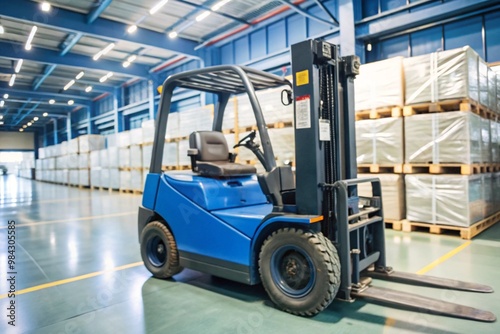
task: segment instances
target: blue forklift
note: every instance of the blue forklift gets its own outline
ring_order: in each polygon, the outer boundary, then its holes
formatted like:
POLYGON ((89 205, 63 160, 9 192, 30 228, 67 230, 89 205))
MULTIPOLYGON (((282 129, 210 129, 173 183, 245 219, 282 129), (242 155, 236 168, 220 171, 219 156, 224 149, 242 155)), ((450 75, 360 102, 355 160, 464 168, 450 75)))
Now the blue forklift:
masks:
POLYGON ((488 322, 497 320, 491 312, 371 285, 374 278, 435 287, 487 293, 494 290, 483 285, 395 271, 386 264, 384 227, 381 186, 377 178, 357 179, 354 116, 354 78, 359 72, 360 62, 357 56, 340 57, 339 46, 316 40, 306 40, 291 47, 293 84, 278 76, 243 66, 222 65, 189 71, 170 76, 163 84, 156 124, 151 163, 138 216, 138 227, 141 255, 145 265, 155 278, 167 279, 188 268, 250 285, 262 283, 270 298, 279 309, 299 316, 313 316, 325 309, 335 299, 353 301, 357 298, 438 314, 488 322), (191 171, 162 171, 163 148, 173 93, 177 87, 215 94, 217 99, 211 131, 196 131, 189 136, 191 171), (277 166, 261 107, 255 92, 259 90, 284 86, 281 99, 284 104, 294 103, 295 155, 295 171, 289 166, 277 166), (235 154, 230 152, 222 128, 224 113, 231 95, 247 93, 254 113, 257 130, 242 138, 234 147, 251 150, 266 171, 258 174, 254 166, 235 162, 235 154), (371 183, 372 197, 357 196, 357 186, 361 183, 371 183), (258 132, 260 144, 255 141, 258 132))

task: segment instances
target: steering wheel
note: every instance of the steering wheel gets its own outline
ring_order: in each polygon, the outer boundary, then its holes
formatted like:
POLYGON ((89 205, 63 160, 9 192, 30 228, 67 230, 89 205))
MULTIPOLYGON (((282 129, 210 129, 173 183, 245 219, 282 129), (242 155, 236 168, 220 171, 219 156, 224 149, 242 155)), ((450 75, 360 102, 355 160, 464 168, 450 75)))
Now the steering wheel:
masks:
POLYGON ((234 144, 233 148, 241 147, 239 146, 244 146, 246 145, 245 141, 251 142, 255 139, 256 135, 256 131, 254 130, 251 132, 243 138, 235 145, 234 144))

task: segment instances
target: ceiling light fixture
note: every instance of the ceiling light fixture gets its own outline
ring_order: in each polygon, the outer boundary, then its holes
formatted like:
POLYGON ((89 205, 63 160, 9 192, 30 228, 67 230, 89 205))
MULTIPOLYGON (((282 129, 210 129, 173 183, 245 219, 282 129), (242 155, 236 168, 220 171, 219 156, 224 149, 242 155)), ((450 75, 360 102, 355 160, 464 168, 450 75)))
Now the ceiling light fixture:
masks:
POLYGON ((21 126, 25 129, 26 127, 27 129, 27 125, 26 125, 21 126))
POLYGON ((5 123, 2 121, 0 121, 0 125, 3 125, 5 123))
POLYGON ((2 99, 0 102, 0 107, 3 107, 5 103, 4 99, 3 101, 2 99))
POLYGON ((175 31, 171 31, 168 35, 171 39, 172 37, 172 39, 177 37, 178 35, 179 34, 175 31))
POLYGON ((87 92, 87 93, 91 91, 92 91, 93 87, 92 86, 88 86, 85 88, 85 92, 87 92))
POLYGON ((49 102, 49 104, 54 104, 55 102, 55 100, 54 99, 50 99, 49 102))
POLYGON ((21 67, 23 63, 23 59, 19 59, 16 65, 15 69, 15 73, 19 73, 21 69, 21 67))
POLYGON ((24 131, 21 127, 19 130, 19 132, 23 132, 24 131))
POLYGON ((69 100, 68 103, 68 105, 73 105, 74 103, 74 101, 73 100, 69 100))
POLYGON ((149 13, 152 15, 154 14, 164 6, 168 1, 169 0, 162 0, 160 1, 150 9, 149 13))
POLYGON ((137 26, 135 24, 133 25, 129 26, 127 30, 127 32, 131 34, 133 33, 137 30, 137 26))
POLYGON ((366 48, 368 52, 372 51, 372 44, 370 43, 369 42, 366 46, 366 48))
POLYGON ((93 56, 93 60, 98 60, 101 56, 106 54, 112 49, 116 46, 115 45, 114 43, 110 43, 110 44, 93 56))
POLYGON ((82 71, 74 78, 77 80, 81 79, 84 75, 84 71, 82 71))
POLYGON ((113 72, 108 72, 106 75, 107 78, 109 78, 113 76, 113 72))
POLYGON ((3 118, 3 115, 0 115, 0 120, 4 119, 3 118))
POLYGON ((9 95, 10 94, 5 93, 3 96, 4 99, 8 99, 9 95))
POLYGON ((9 82, 9 86, 13 87, 12 86, 14 85, 16 78, 16 74, 12 74, 12 75, 9 82))
POLYGON ((210 11, 206 11, 196 17, 196 21, 199 22, 201 21, 210 15, 211 13, 210 11))
POLYGON ((31 121, 30 123, 29 121, 27 124, 28 127, 32 125, 31 121))
POLYGON ((137 56, 136 55, 132 55, 128 57, 127 60, 127 61, 131 63, 132 62, 136 60, 137 58, 137 56))
POLYGON ((0 23, 0 34, 4 34, 5 32, 4 28, 0 23))
POLYGON ((26 42, 25 49, 27 50, 31 50, 31 43, 33 39, 38 28, 36 27, 38 26, 33 26, 26 42))
POLYGON ((65 85, 63 89, 66 91, 67 90, 75 83, 75 80, 72 80, 65 85))
POLYGON ((34 120, 35 121, 39 120, 39 117, 34 117, 33 121, 34 120))
POLYGON ((48 115, 47 111, 46 113, 45 111, 43 114, 43 117, 47 117, 48 115))
POLYGON ((214 11, 217 11, 218 10, 226 4, 232 0, 223 0, 217 3, 213 6, 210 8, 214 11))
POLYGON ((130 65, 130 62, 126 61, 125 60, 122 64, 123 67, 126 68, 130 65))
POLYGON ((49 12, 51 8, 51 7, 50 3, 49 3, 45 1, 41 4, 41 10, 45 12, 49 12))

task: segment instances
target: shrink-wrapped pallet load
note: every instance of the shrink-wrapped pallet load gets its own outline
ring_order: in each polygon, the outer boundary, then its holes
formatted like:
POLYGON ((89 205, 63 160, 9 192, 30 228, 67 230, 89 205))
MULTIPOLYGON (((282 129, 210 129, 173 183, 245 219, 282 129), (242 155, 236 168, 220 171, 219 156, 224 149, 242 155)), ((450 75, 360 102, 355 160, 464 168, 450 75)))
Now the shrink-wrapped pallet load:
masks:
POLYGON ((150 166, 152 155, 152 151, 153 145, 151 144, 144 144, 146 145, 142 145, 142 162, 143 168, 149 168, 150 166))
POLYGON ((81 153, 85 153, 97 150, 100 150, 105 148, 105 137, 100 135, 83 135, 78 137, 79 139, 79 152, 81 153))
POLYGON ((356 77, 355 84, 355 110, 369 110, 382 107, 395 106, 404 106, 404 84, 403 57, 395 57, 389 59, 361 65, 360 70, 360 74, 356 77))
POLYGON ((113 189, 119 189, 120 187, 120 172, 118 168, 107 168, 101 170, 101 181, 102 187, 113 189))
MULTIPOLYGON (((143 121, 141 125, 142 131, 142 143, 144 144, 148 144, 153 143, 154 139, 155 129, 155 124, 154 120, 146 120, 148 121, 143 121)), ((171 120, 170 116, 173 114, 170 114, 168 120, 169 124, 171 120)))
MULTIPOLYGON (((179 112, 179 137, 189 136, 193 131, 211 130, 213 118, 212 113, 212 109, 206 106, 203 106, 198 108, 187 110, 179 112)), ((170 121, 170 114, 169 119, 170 121)))
POLYGON ((116 146, 121 147, 127 147, 129 146, 131 142, 130 131, 123 131, 116 134, 116 146))
POLYGON ((191 160, 189 156, 187 155, 189 147, 189 140, 182 140, 178 142, 178 165, 181 166, 191 166, 191 160))
POLYGON ((70 169, 78 169, 79 167, 79 155, 77 154, 71 154, 67 156, 67 168, 70 169))
POLYGON ((123 170, 119 172, 119 188, 125 190, 130 190, 131 188, 131 172, 129 171, 123 171, 123 170))
POLYGON ((131 170, 130 173, 130 190, 138 191, 142 191, 143 189, 143 171, 141 170, 131 170))
POLYGON ((138 145, 142 144, 143 140, 143 132, 142 128, 137 128, 129 131, 130 143, 130 145, 138 145))
POLYGON ((103 150, 100 150, 96 151, 91 151, 90 154, 90 168, 102 167, 101 166, 101 151, 103 150))
POLYGON ((496 163, 500 162, 500 152, 499 141, 498 124, 496 121, 492 120, 489 121, 490 128, 491 158, 491 162, 496 163))
POLYGON ((69 178, 68 183, 71 185, 78 185, 79 183, 79 170, 75 169, 71 169, 70 171, 69 169, 69 178))
MULTIPOLYGON (((179 154, 178 149, 178 143, 174 142, 170 142, 172 143, 166 143, 164 144, 162 161, 162 166, 166 166, 173 167, 179 165, 178 154, 179 154)), ((151 162, 151 158, 150 158, 147 166, 149 166, 151 162)), ((184 153, 187 155, 187 149, 184 153)))
MULTIPOLYGON (((269 129, 268 131, 274 154, 277 161, 277 165, 282 165, 288 162, 295 160, 295 151, 294 128, 283 128, 269 129)), ((244 149, 250 151, 245 148, 241 148, 240 150, 244 149)))
POLYGON ((90 167, 90 154, 88 153, 80 153, 78 156, 78 168, 81 169, 85 169, 90 167))
POLYGON ((235 111, 237 110, 238 106, 238 101, 237 97, 233 96, 229 99, 229 100, 226 106, 223 117, 222 129, 225 130, 235 129, 236 128, 240 126, 236 123, 235 125, 236 120, 235 111))
MULTIPOLYGON (((103 167, 114 168, 118 168, 120 165, 120 148, 116 147, 110 147, 106 149, 106 158, 104 158, 107 162, 107 164, 103 163, 103 167)), ((104 159, 103 158, 102 154, 100 159, 104 159)))
POLYGON ((133 168, 142 168, 143 166, 142 153, 142 147, 139 145, 131 145, 130 148, 130 167, 133 168))
MULTIPOLYGON (((385 219, 394 220, 401 220, 405 218, 405 197, 404 176, 400 174, 378 174, 375 176, 380 179, 382 190, 384 217, 385 219)), ((362 183, 358 185, 358 196, 372 197, 371 183, 362 183)), ((358 178, 369 178, 374 176, 371 174, 358 174, 358 178)))
POLYGON ((84 187, 90 186, 90 169, 79 169, 78 172, 78 184, 81 186, 86 186, 84 187))
POLYGON ((130 148, 128 147, 120 147, 119 150, 119 162, 118 166, 121 168, 129 168, 130 166, 130 148))
MULTIPOLYGON (((292 90, 288 85, 280 87, 257 91, 256 93, 259 103, 261 107, 264 118, 267 124, 272 124, 280 122, 292 122, 294 117, 293 110, 293 103, 287 106, 283 105, 282 100, 282 90, 292 90)), ((252 108, 250 108, 251 118, 251 126, 256 124, 254 113, 252 108)))
POLYGON ((489 144, 489 139, 483 144, 483 133, 482 128, 485 123, 481 117, 469 112, 453 112, 422 114, 405 117, 405 163, 427 163, 438 164, 449 163, 468 164, 484 162, 489 153, 483 151, 489 144))
POLYGON ((497 112, 497 104, 496 97, 497 99, 496 74, 492 68, 488 67, 488 103, 487 105, 490 110, 494 112, 497 112))
POLYGON ((101 174, 102 168, 100 167, 90 168, 90 185, 93 187, 102 187, 101 178, 101 174))
MULTIPOLYGON (((405 95, 405 104, 409 105, 412 104, 434 102, 450 99, 460 99, 469 98, 475 101, 479 101, 479 82, 478 63, 479 57, 475 51, 468 46, 462 48, 438 52, 404 59, 405 95)), ((487 87, 487 67, 484 78, 487 87)), ((487 88, 486 89, 486 100, 487 98, 487 88)))
POLYGON ((355 122, 356 130, 356 138, 357 164, 368 164, 389 165, 402 164, 404 161, 404 153, 403 122, 403 118, 398 117, 364 120, 355 122))
POLYGON ((481 175, 443 175, 421 174, 409 174, 405 176, 406 196, 406 210, 407 220, 434 224, 449 225, 467 227, 479 221, 484 218, 484 210, 485 206, 483 184, 481 175))
POLYGON ((67 153, 70 154, 75 154, 79 153, 79 137, 78 137, 68 141, 67 148, 67 153))
MULTIPOLYGON (((165 136, 166 139, 178 138, 180 135, 179 112, 171 112, 173 113, 169 113, 167 123, 167 128, 165 136)), ((151 141, 152 142, 155 140, 151 141)))
POLYGON ((479 84, 479 100, 478 100, 482 105, 487 106, 489 101, 488 80, 488 65, 483 59, 479 58, 478 61, 479 84))

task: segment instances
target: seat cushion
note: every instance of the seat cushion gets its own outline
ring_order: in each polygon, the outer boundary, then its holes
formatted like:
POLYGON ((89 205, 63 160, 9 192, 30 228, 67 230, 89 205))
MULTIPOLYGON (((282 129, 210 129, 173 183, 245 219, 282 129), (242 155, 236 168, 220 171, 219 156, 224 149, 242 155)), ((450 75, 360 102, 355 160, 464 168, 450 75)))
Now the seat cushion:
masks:
POLYGON ((231 163, 227 161, 212 161, 208 162, 204 161, 198 161, 197 164, 198 171, 200 175, 211 176, 229 176, 251 174, 256 174, 256 169, 254 166, 235 163, 231 163))

